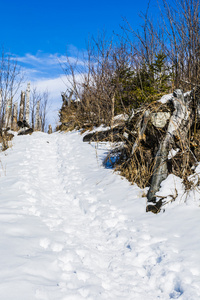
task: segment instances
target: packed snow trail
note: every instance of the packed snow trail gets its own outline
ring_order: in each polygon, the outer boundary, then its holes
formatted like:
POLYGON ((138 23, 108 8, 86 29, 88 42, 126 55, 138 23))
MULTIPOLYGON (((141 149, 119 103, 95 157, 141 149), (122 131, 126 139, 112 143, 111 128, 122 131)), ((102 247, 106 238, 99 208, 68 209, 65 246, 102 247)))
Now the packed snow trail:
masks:
POLYGON ((105 155, 105 148, 97 152, 95 145, 83 144, 81 136, 77 133, 71 133, 65 134, 57 133, 50 135, 39 133, 35 133, 30 136, 19 136, 14 138, 13 147, 0 154, 1 163, 0 192, 0 300, 30 300, 34 299, 55 300, 107 300, 143 300, 168 299, 195 300, 200 299, 200 266, 199 255, 200 251, 199 232, 200 209, 195 207, 183 205, 175 205, 164 213, 157 215, 145 214, 146 198, 142 198, 143 191, 102 166, 102 159, 105 155))

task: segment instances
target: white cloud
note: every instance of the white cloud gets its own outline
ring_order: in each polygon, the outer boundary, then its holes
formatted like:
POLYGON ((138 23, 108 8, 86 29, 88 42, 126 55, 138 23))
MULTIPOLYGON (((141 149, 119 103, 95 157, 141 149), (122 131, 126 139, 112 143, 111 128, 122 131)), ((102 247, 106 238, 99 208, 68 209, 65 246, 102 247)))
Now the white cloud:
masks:
MULTIPOLYGON (((25 78, 25 82, 22 86, 22 90, 26 91, 26 86, 27 82, 31 82, 31 89, 36 88, 38 92, 48 91, 49 95, 49 100, 51 104, 50 109, 48 115, 48 121, 54 128, 58 120, 58 112, 62 105, 61 93, 66 91, 70 87, 69 80, 72 77, 69 75, 64 75, 64 71, 61 66, 62 64, 63 68, 67 62, 66 56, 57 53, 53 54, 45 53, 38 51, 36 55, 33 55, 29 53, 23 56, 19 57, 15 57, 22 68, 25 78)), ((71 64, 75 64, 81 67, 83 67, 85 64, 84 60, 78 59, 72 56, 68 58, 71 64)), ((81 74, 76 75, 77 79, 81 82, 81 74)), ((19 92, 18 94, 18 100, 19 98, 19 92)), ((81 69, 84 70, 84 68, 81 69)))
POLYGON ((34 55, 28 53, 23 56, 15 56, 15 58, 18 62, 18 63, 22 68, 24 72, 26 77, 30 80, 34 81, 40 78, 44 79, 45 78, 54 78, 64 73, 64 69, 66 68, 66 64, 69 62, 71 65, 75 65, 75 64, 79 67, 84 68, 85 64, 86 61, 82 58, 78 58, 71 56, 67 58, 66 56, 61 54, 55 53, 56 54, 43 53, 39 51, 34 55))
POLYGON ((65 91, 67 88, 66 80, 66 76, 64 75, 61 76, 56 78, 44 79, 39 80, 32 82, 33 86, 37 88, 38 90, 43 91, 48 90, 48 91, 51 95, 54 98, 58 97, 61 93, 61 92, 65 92, 65 91))
POLYGON ((40 63, 41 61, 41 59, 39 57, 32 55, 28 53, 24 56, 22 57, 17 56, 19 57, 17 57, 18 62, 27 63, 34 63, 32 62, 36 63, 34 62, 40 63))

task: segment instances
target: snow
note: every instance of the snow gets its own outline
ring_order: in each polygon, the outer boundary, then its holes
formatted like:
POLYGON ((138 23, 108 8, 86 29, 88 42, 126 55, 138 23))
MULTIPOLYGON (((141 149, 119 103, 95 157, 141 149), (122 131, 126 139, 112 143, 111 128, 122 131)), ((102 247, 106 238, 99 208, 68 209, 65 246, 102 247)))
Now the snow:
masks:
POLYGON ((161 97, 162 98, 158 100, 158 102, 162 102, 160 103, 165 104, 172 98, 173 94, 171 93, 169 94, 164 95, 161 97))
POLYGON ((172 159, 180 150, 179 148, 175 149, 172 148, 169 152, 168 156, 168 160, 172 159))
MULTIPOLYGON (((140 189, 109 169, 104 168, 102 163, 107 151, 107 144, 82 143, 82 137, 78 132, 46 134, 37 132, 29 136, 15 136, 10 149, 0 153, 1 166, 0 171, 0 284, 0 300, 30 300, 34 299, 63 300, 120 300, 124 299, 131 300, 165 300, 169 299, 192 300, 200 299, 200 241, 199 237, 200 223, 199 194, 195 194, 198 199, 195 200, 193 194, 189 194, 189 200, 178 196, 178 200, 166 205, 165 211, 156 215, 145 212, 146 204, 145 190, 140 189)), ((162 185, 161 194, 173 193, 176 186, 179 196, 183 191, 181 179, 170 176, 162 185), (172 181, 177 184, 172 187, 172 181)))
MULTIPOLYGON (((168 94, 164 95, 157 101, 163 104, 165 104, 173 97, 173 93, 168 94)), ((191 93, 191 91, 186 92, 184 93, 184 97, 189 96, 191 93)))

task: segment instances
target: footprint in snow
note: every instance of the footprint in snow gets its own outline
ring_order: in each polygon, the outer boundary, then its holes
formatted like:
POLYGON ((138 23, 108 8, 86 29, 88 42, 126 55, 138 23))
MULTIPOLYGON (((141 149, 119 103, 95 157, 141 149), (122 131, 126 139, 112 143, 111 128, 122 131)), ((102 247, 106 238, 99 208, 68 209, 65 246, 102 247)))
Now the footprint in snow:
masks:
POLYGON ((40 246, 45 249, 47 249, 48 248, 50 244, 50 240, 47 238, 43 238, 45 239, 41 239, 40 242, 40 246))
POLYGON ((61 252, 63 250, 64 246, 63 245, 58 243, 53 243, 55 244, 51 245, 51 248, 53 252, 61 252))

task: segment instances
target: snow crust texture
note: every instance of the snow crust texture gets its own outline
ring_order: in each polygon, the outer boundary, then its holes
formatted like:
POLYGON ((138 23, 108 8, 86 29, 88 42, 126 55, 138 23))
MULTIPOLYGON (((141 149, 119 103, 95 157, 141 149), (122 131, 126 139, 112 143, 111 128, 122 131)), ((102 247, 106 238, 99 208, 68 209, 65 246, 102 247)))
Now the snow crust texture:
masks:
POLYGON ((30 136, 19 136, 14 138, 12 147, 0 155, 1 164, 0 173, 0 300, 80 300, 84 299, 93 300, 165 300, 169 299, 196 300, 200 299, 200 241, 199 237, 200 227, 200 209, 195 205, 184 203, 171 203, 166 212, 155 215, 145 212, 146 198, 142 197, 143 191, 102 166, 102 161, 107 148, 103 143, 98 150, 95 145, 84 144, 80 135, 76 132, 70 133, 57 133, 50 135, 42 133, 34 133, 30 136))

